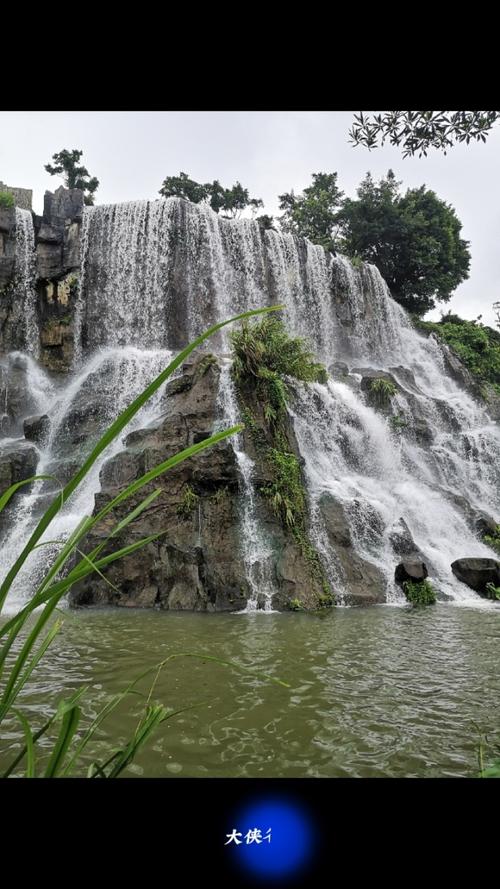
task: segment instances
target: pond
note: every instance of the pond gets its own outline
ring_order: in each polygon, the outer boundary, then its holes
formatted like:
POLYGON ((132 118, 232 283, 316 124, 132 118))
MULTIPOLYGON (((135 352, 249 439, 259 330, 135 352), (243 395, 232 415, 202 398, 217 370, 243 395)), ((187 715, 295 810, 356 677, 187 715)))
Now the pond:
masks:
MULTIPOLYGON (((148 777, 477 777, 478 730, 489 733, 490 739, 500 738, 500 608, 486 603, 475 608, 444 605, 420 609, 381 606, 364 609, 338 609, 320 614, 203 614, 131 610, 65 611, 63 627, 19 702, 35 729, 42 724, 58 700, 84 685, 89 687, 82 701, 85 719, 92 718, 111 695, 122 690, 142 672, 172 654, 190 652, 232 661, 252 672, 210 661, 182 657, 168 662, 157 676, 151 698, 175 710, 196 705, 162 724, 125 774, 148 777), (289 689, 258 675, 267 673, 291 684, 289 689)), ((107 719, 82 763, 81 775, 93 758, 101 757, 129 738, 136 726, 145 699, 129 695, 107 719)), ((0 765, 9 763, 22 737, 19 725, 10 721, 1 728, 0 765)), ((137 686, 147 696, 156 673, 152 673, 137 686)))

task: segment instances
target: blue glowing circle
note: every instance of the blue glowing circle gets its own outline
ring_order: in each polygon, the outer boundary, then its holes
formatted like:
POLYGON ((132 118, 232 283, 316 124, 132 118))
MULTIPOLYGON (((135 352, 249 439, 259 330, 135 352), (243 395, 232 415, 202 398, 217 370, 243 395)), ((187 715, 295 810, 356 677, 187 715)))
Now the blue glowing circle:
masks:
POLYGON ((238 815, 238 831, 242 832, 241 843, 233 851, 241 866, 256 875, 273 879, 288 876, 298 876, 304 867, 310 860, 313 850, 313 830, 310 819, 296 804, 284 800, 268 799, 250 805, 238 815), (246 842, 247 833, 256 829, 261 832, 262 842, 246 842), (270 842, 265 838, 268 833, 270 827, 270 842))

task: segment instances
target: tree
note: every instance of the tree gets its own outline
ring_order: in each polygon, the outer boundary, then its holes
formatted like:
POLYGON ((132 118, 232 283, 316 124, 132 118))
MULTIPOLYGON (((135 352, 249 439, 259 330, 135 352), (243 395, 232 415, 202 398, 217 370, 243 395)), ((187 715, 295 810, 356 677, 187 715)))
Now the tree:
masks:
POLYGON ((495 312, 497 326, 500 328, 500 301, 493 303, 493 308, 495 312))
POLYGON ((435 307, 436 301, 447 302, 460 282, 467 278, 470 262, 468 242, 460 238, 461 224, 453 208, 424 186, 409 190, 402 197, 399 192, 400 182, 396 181, 390 169, 386 178, 375 183, 369 173, 357 190, 357 200, 346 199, 338 218, 343 234, 343 252, 375 264, 386 281, 393 297, 410 312, 421 315, 435 307))
POLYGON ((78 188, 84 192, 84 201, 86 205, 93 205, 94 201, 94 195, 99 185, 98 179, 94 177, 90 178, 88 170, 83 166, 77 166, 83 152, 75 149, 70 151, 65 149, 55 154, 52 157, 54 165, 49 164, 45 165, 45 170, 52 175, 64 175, 64 183, 67 188, 78 188))
POLYGON ((229 189, 223 187, 219 181, 215 179, 212 183, 200 184, 193 180, 185 173, 181 172, 179 176, 169 177, 165 179, 159 192, 164 197, 177 196, 198 204, 207 200, 212 209, 226 218, 237 218, 246 207, 251 207, 254 212, 260 207, 264 207, 262 199, 250 198, 248 190, 244 188, 238 181, 229 189))
POLYGON ((191 179, 186 173, 180 172, 178 176, 167 177, 164 181, 159 193, 165 197, 176 196, 190 201, 194 203, 198 203, 207 197, 206 186, 200 184, 191 179))
POLYGON ((403 157, 412 156, 418 152, 418 156, 426 156, 429 148, 446 151, 457 143, 476 141, 486 142, 487 136, 500 116, 500 111, 391 111, 367 116, 362 112, 354 117, 355 122, 349 132, 350 140, 354 145, 363 145, 370 149, 383 145, 388 139, 392 146, 403 147, 403 157))
POLYGON ((279 196, 280 208, 284 212, 280 219, 280 224, 283 231, 305 237, 331 251, 335 251, 337 232, 337 213, 341 206, 344 195, 337 186, 337 173, 320 173, 312 174, 313 184, 303 190, 302 195, 296 196, 293 191, 279 196))

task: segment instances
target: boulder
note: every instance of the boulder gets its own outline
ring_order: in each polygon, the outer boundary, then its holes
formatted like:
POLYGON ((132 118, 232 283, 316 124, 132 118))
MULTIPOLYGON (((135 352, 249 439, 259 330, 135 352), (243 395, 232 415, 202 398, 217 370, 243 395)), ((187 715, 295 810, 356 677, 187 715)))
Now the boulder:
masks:
POLYGON ((0 447, 0 496, 12 485, 28 478, 35 474, 38 461, 38 453, 36 448, 23 441, 8 444, 0 447))
POLYGON ((487 584, 491 583, 495 586, 500 586, 500 562, 494 559, 486 558, 477 558, 462 558, 454 561, 451 566, 453 573, 457 579, 479 593, 485 594, 487 584))
POLYGON ((404 583, 408 581, 413 582, 418 582, 426 579, 428 575, 428 571, 425 562, 414 559, 405 559, 396 566, 395 573, 395 580, 398 585, 403 586, 404 583))
POLYGON ((32 441, 39 444, 46 441, 50 428, 50 420, 48 415, 37 415, 26 418, 23 423, 23 428, 25 437, 28 441, 32 441))
POLYGON ((490 515, 481 511, 476 514, 475 521, 475 528, 482 538, 484 535, 495 535, 497 528, 500 524, 500 522, 495 519, 490 515))

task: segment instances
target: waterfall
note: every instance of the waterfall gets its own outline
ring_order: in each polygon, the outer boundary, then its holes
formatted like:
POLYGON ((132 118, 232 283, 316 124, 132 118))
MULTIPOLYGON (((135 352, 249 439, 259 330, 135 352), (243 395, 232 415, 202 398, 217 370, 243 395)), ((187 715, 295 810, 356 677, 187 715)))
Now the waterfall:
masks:
MULTIPOLYGON (((28 359, 29 376, 35 393, 39 392, 38 410, 51 417, 50 432, 45 443, 37 446, 38 455, 37 475, 53 475, 54 481, 37 481, 20 500, 10 526, 2 541, 2 576, 14 561, 29 538, 36 523, 59 489, 66 483, 87 455, 90 447, 121 412, 157 376, 170 360, 172 353, 165 350, 140 350, 134 347, 118 348, 99 349, 82 369, 72 374, 63 386, 55 386, 46 374, 28 359)), ((49 562, 83 517, 92 513, 95 495, 100 489, 99 475, 104 462, 123 449, 124 440, 130 432, 153 421, 160 408, 163 386, 96 462, 84 480, 53 521, 41 541, 44 546, 31 556, 20 573, 8 600, 8 610, 15 610, 29 595, 41 578, 49 562)))
MULTIPOLYGON (((347 258, 330 254, 305 240, 271 230, 264 232, 255 221, 222 219, 208 207, 172 198, 85 208, 82 231, 80 283, 75 316, 75 362, 72 374, 62 383, 35 381, 37 341, 33 270, 33 232, 30 213, 17 210, 16 278, 22 283, 27 352, 31 352, 31 386, 39 393, 40 409, 52 417, 48 443, 41 447, 38 470, 64 475, 90 442, 164 365, 169 355, 214 323, 246 310, 284 302, 284 320, 291 333, 307 337, 313 351, 332 373, 328 385, 297 386, 291 408, 298 445, 303 458, 310 510, 311 534, 339 602, 349 593, 335 548, 329 540, 321 510, 322 497, 327 493, 342 505, 355 551, 385 575, 387 601, 398 603, 403 597, 394 584, 394 566, 400 559, 391 541, 394 529, 402 520, 429 566, 431 579, 444 596, 458 602, 481 601, 451 575, 450 564, 455 558, 494 555, 478 538, 470 514, 483 511, 497 518, 500 495, 500 430, 486 409, 448 375, 440 342, 417 332, 374 266, 365 263, 355 269, 347 258), (390 374, 398 390, 385 410, 377 409, 360 383, 370 372, 390 374), (83 422, 82 440, 75 430, 83 422)), ((240 437, 232 439, 243 487, 241 523, 242 557, 252 593, 248 607, 269 609, 273 590, 273 555, 259 520, 258 502, 252 480, 253 466, 240 437)), ((27 536, 48 488, 42 485, 20 500, 4 550, 11 559, 27 536)), ((80 516, 92 510, 93 496, 99 488, 99 464, 51 532, 63 537, 80 516)), ((219 403, 221 426, 237 421, 238 408, 227 360, 222 368, 219 403)), ((229 352, 227 328, 212 339, 209 347, 223 356, 229 352)))
MULTIPOLYGON (((243 449, 243 438, 241 433, 231 437, 230 442, 236 457, 242 485, 240 528, 240 542, 246 574, 251 592, 244 612, 272 611, 272 598, 274 590, 272 574, 272 563, 273 551, 258 520, 255 488, 253 482, 254 463, 243 449)), ((213 432, 236 425, 241 422, 234 383, 231 377, 231 363, 223 359, 219 388, 217 407, 218 418, 213 432)))
POLYGON ((23 328, 24 344, 27 352, 34 357, 38 357, 39 351, 39 339, 36 315, 36 292, 35 287, 36 265, 35 242, 32 212, 15 207, 16 227, 15 261, 14 272, 15 294, 20 303, 21 324, 23 328))

